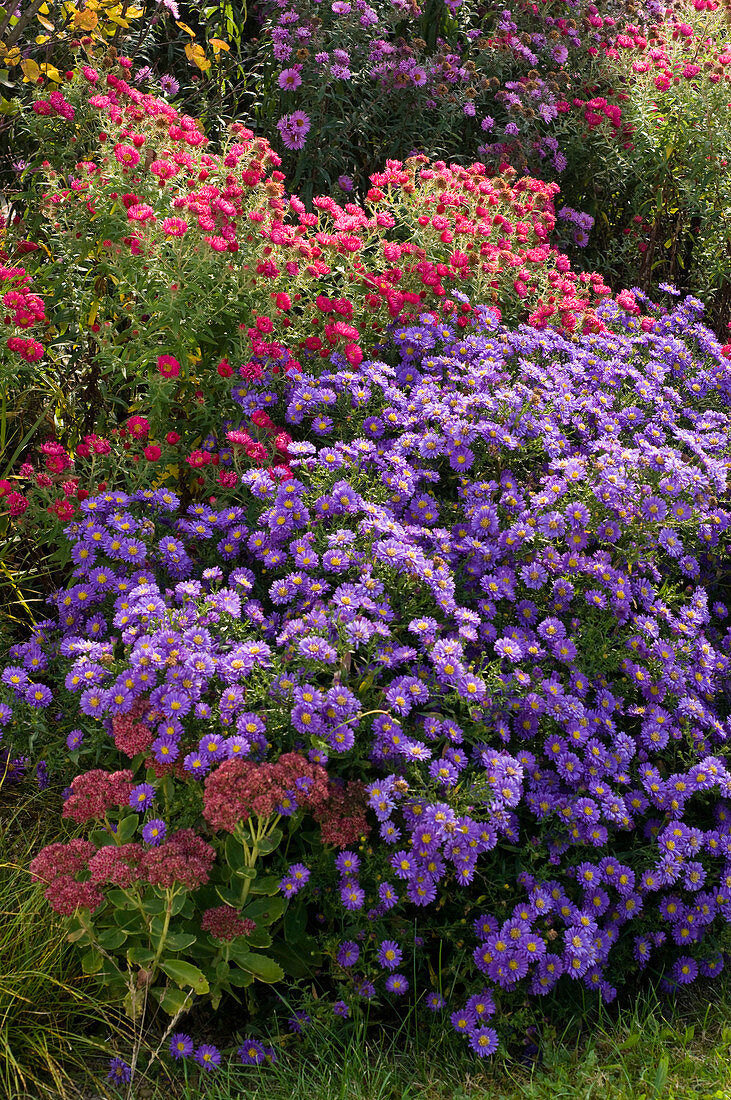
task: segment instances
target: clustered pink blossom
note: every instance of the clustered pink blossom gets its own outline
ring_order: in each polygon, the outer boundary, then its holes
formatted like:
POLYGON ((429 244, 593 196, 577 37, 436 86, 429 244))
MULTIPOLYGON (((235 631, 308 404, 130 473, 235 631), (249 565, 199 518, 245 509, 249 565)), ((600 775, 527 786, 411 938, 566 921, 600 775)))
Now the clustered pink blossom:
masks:
POLYGON ((215 908, 209 908, 203 912, 201 926, 203 931, 208 931, 214 938, 225 942, 229 942, 240 936, 250 935, 256 929, 256 922, 248 918, 244 918, 232 907, 228 905, 223 905, 215 908))
POLYGON ((117 714, 112 717, 112 735, 118 749, 126 755, 131 758, 148 749, 154 737, 153 732, 140 719, 147 709, 146 699, 138 699, 132 709, 126 714, 117 714))
POLYGON ((89 860, 89 869, 92 882, 98 885, 113 885, 125 889, 139 881, 144 870, 144 858, 148 852, 139 844, 134 843, 118 846, 111 845, 100 848, 89 860))
POLYGON ((61 842, 55 842, 45 847, 30 863, 30 870, 32 877, 46 883, 50 883, 57 877, 61 875, 74 876, 87 867, 89 859, 95 851, 95 846, 91 841, 80 839, 74 839, 65 843, 61 842))
POLYGON ((323 842, 342 849, 357 842, 371 830, 366 818, 367 797, 364 785, 359 781, 353 780, 341 787, 331 782, 327 801, 318 808, 316 816, 320 827, 323 842))
POLYGON ((71 915, 79 908, 87 908, 93 912, 104 900, 101 890, 93 882, 78 882, 75 876, 86 869, 90 857, 95 850, 94 846, 90 841, 76 839, 66 843, 58 842, 45 847, 31 862, 30 871, 32 878, 46 883, 45 897, 54 910, 62 915, 71 915))
POLYGON ((133 775, 131 771, 126 770, 108 773, 100 769, 94 769, 75 777, 72 782, 70 795, 64 805, 62 816, 70 819, 79 824, 95 819, 104 819, 108 810, 128 805, 132 785, 133 775))
POLYGON ((325 770, 297 753, 281 754, 277 762, 257 764, 247 760, 230 759, 217 768, 205 781, 203 814, 212 827, 233 833, 238 823, 247 821, 251 815, 267 817, 275 813, 286 798, 294 799, 298 805, 313 809, 319 808, 328 799, 328 782, 325 770))
POLYGON ((180 884, 190 890, 196 889, 208 881, 211 868, 216 859, 214 848, 190 829, 183 829, 174 834, 163 844, 146 852, 142 868, 145 877, 150 884, 168 889, 180 884))
MULTIPOLYGON (((78 839, 65 843, 58 842, 45 847, 31 862, 30 871, 33 878, 46 883, 45 895, 54 910, 63 915, 71 915, 79 908, 97 909, 105 900, 102 886, 114 886, 124 889, 148 884, 166 889, 180 886, 192 891, 207 882, 215 859, 214 849, 202 838, 189 829, 183 829, 172 835, 165 843, 154 849, 147 849, 135 842, 118 846, 111 844, 98 849, 89 841, 78 839), (89 873, 89 881, 79 881, 77 875, 89 873)), ((252 922, 241 922, 245 930, 235 934, 244 934, 253 930, 252 922)))

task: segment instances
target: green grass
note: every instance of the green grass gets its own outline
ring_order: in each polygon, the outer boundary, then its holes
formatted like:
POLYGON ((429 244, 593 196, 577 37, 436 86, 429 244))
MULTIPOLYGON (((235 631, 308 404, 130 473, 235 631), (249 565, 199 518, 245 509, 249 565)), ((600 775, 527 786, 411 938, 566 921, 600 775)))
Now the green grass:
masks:
POLYGON ((718 982, 718 989, 699 989, 675 1005, 661 1002, 651 993, 642 993, 633 1004, 581 1024, 578 1018, 560 1032, 547 1023, 541 1039, 540 1061, 530 1066, 499 1056, 484 1066, 445 1036, 441 1022, 413 1035, 408 1020, 399 1031, 313 1026, 302 1040, 286 1034, 269 1036, 280 1054, 276 1066, 241 1067, 232 1050, 226 1050, 221 1069, 204 1075, 193 1062, 159 1067, 153 1080, 141 1076, 127 1096, 132 1100, 462 1100, 680 1100, 730 1100, 731 1089, 731 983, 718 982))

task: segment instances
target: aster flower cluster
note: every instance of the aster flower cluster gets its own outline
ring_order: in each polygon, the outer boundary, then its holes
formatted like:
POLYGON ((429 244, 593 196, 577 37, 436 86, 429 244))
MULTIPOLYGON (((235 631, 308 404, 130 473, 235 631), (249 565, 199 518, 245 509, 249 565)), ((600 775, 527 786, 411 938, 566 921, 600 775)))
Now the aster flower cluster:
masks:
MULTIPOLYGON (((611 1001, 629 955, 680 983, 721 966, 716 940, 731 906, 731 865, 728 861, 731 777, 726 761, 729 630, 714 565, 726 544, 731 514, 722 506, 730 440, 728 361, 692 297, 662 310, 633 290, 598 309, 603 331, 574 336, 534 327, 505 328, 494 312, 453 294, 454 311, 400 318, 378 358, 352 365, 342 354, 300 365, 262 356, 246 393, 273 395, 291 434, 288 467, 244 473, 238 506, 189 505, 165 489, 89 497, 66 534, 73 547, 88 546, 69 587, 53 598, 56 615, 14 651, 0 678, 19 731, 32 725, 62 689, 66 709, 85 716, 82 750, 134 754, 129 770, 79 776, 71 786, 66 813, 78 820, 98 819, 125 805, 159 827, 160 783, 186 783, 211 830, 235 833, 245 823, 311 816, 320 827, 320 843, 275 881, 286 899, 311 879, 324 884, 330 912, 349 936, 335 954, 349 996, 405 995, 403 914, 413 914, 424 930, 408 947, 424 964, 439 933, 438 909, 457 896, 474 918, 473 972, 461 975, 467 1004, 452 1017, 478 1055, 491 1053, 497 1039, 487 1024, 494 994, 547 993, 560 980, 580 980, 611 1001), (494 866, 506 850, 530 855, 510 889, 512 911, 494 890, 494 866), (103 642, 90 638, 89 622, 109 623, 103 642), (323 806, 341 819, 328 833, 323 806), (235 529, 233 549, 220 550, 235 529)), ((185 880, 169 861, 169 840, 89 855, 90 884, 68 873, 76 891, 141 873, 159 884, 201 882, 202 868, 185 880)))

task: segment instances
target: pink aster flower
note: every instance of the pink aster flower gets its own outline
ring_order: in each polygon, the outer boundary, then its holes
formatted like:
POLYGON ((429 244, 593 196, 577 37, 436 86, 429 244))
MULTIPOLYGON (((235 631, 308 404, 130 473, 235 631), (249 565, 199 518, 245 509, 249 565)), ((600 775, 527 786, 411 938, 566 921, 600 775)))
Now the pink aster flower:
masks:
POLYGON ((294 90, 302 84, 302 79, 300 75, 299 66, 296 66, 282 70, 278 78, 278 83, 280 88, 287 90, 294 90))
POLYGON ((132 146, 121 143, 114 146, 114 154, 115 158, 119 163, 129 167, 134 167, 140 162, 140 155, 136 149, 132 146))
POLYGON ((164 234, 168 236, 181 237, 187 232, 188 224, 184 219, 176 217, 168 217, 162 220, 162 229, 164 234))
POLYGON ((166 378, 173 378, 179 376, 181 367, 179 362, 174 356, 168 355, 162 355, 157 357, 157 367, 160 374, 166 378))

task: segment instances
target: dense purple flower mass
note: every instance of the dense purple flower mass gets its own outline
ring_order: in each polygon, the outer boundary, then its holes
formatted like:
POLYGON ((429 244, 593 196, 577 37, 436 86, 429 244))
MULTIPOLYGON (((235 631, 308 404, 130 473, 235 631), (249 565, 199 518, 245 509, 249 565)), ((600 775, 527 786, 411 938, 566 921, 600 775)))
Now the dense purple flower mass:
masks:
MULTIPOLYGON (((147 764, 157 776, 205 777, 235 757, 253 762, 291 751, 307 753, 342 784, 356 774, 364 781, 371 836, 367 852, 345 838, 335 859, 324 848, 317 864, 292 863, 278 885, 286 897, 323 875, 347 938, 331 954, 354 995, 408 993, 410 981, 395 969, 429 952, 429 932, 405 946, 403 927, 429 928, 430 911, 456 898, 472 924, 472 970, 461 977, 465 1004, 450 1019, 481 1058, 495 1050, 493 994, 546 994, 561 979, 580 980, 610 1002, 624 969, 652 964, 680 985, 721 967, 715 938, 731 912, 731 776, 727 764, 730 632, 720 570, 731 516, 724 506, 731 436, 729 370, 719 344, 700 322, 700 303, 686 298, 667 312, 646 303, 646 318, 607 303, 598 310, 607 331, 573 337, 525 326, 509 332, 486 307, 461 315, 465 327, 430 314, 400 320, 381 356, 352 367, 340 356, 276 372, 263 360, 260 379, 236 385, 234 400, 254 406, 264 391, 277 394, 288 423, 304 436, 326 409, 312 444, 292 444, 291 478, 255 468, 243 475, 236 508, 196 502, 183 511, 170 492, 108 493, 82 504, 83 520, 66 529, 73 547, 95 548, 91 559, 78 555, 72 585, 54 598, 57 616, 13 652, 1 682, 20 729, 51 701, 46 666, 62 666, 64 710, 88 716, 68 745, 81 750, 100 721, 115 737, 132 715, 149 730, 147 764), (139 549, 135 562, 112 549, 120 514, 139 549), (501 900, 493 886, 507 853, 520 870, 501 900), (233 527, 240 534, 204 587, 196 580, 209 559, 218 561, 233 527), (101 615, 113 625, 109 638, 91 640, 87 624, 101 615), (369 922, 379 929, 375 942, 360 934, 369 922)), ((158 789, 149 777, 132 790, 130 805, 146 812, 158 789)), ((293 785, 276 810, 291 818, 306 792, 293 785)), ((166 826, 157 819, 142 830, 151 846, 166 826)), ((260 1060, 256 1043, 241 1049, 247 1065, 260 1060)))

